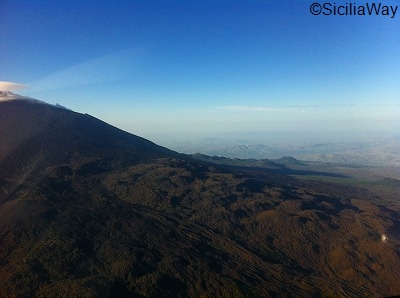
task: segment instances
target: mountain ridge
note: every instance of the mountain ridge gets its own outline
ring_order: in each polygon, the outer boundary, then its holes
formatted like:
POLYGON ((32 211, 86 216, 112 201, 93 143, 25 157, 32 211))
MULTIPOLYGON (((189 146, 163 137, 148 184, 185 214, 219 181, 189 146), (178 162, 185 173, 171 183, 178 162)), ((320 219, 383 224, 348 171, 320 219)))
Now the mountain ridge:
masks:
MULTIPOLYGON (((2 102, 0 106, 0 114, 2 125, 0 128, 0 138, 8 141, 1 144, 0 149, 0 160, 15 150, 24 151, 28 146, 31 155, 34 152, 39 155, 39 152, 47 157, 56 159, 71 158, 75 153, 81 155, 85 152, 90 155, 90 150, 124 150, 125 147, 131 151, 143 156, 144 152, 148 155, 155 154, 177 154, 172 151, 157 145, 145 139, 123 131, 87 114, 82 114, 45 104, 38 104, 35 102, 15 100, 2 102), (80 144, 85 143, 84 149, 80 144), (52 154, 55 150, 58 154, 52 154)), ((17 156, 22 153, 16 153, 17 156)))
POLYGON ((46 104, 51 105, 43 101, 29 97, 13 93, 14 92, 0 90, 0 102, 5 101, 10 101, 21 100, 35 103, 46 104))

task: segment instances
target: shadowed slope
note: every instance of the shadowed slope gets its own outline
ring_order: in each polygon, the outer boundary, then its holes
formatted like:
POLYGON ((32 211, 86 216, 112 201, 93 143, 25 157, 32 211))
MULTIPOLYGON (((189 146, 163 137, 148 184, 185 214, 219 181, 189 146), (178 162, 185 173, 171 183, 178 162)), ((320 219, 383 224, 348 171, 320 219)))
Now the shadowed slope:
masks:
POLYGON ((53 164, 79 157, 87 157, 100 155, 127 154, 138 160, 155 157, 177 155, 172 151, 168 150, 140 137, 127 133, 86 114, 82 114, 40 103, 34 103, 24 100, 16 100, 0 103, 0 119, 1 123, 0 130, 0 162, 3 166, 2 170, 6 171, 24 162, 31 162, 38 159, 45 164, 53 164))

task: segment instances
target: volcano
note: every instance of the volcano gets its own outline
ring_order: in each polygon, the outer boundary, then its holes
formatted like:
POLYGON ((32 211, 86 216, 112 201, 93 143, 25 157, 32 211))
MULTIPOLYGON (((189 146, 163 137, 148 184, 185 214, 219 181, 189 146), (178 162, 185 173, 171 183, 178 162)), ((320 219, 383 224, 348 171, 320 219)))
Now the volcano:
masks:
POLYGON ((366 189, 312 180, 301 180, 265 168, 212 163, 175 152, 112 126, 96 118, 27 98, 2 92, 0 106, 0 297, 274 297, 278 296, 353 297, 378 297, 400 294, 400 215, 394 210, 376 203, 376 197, 366 189))

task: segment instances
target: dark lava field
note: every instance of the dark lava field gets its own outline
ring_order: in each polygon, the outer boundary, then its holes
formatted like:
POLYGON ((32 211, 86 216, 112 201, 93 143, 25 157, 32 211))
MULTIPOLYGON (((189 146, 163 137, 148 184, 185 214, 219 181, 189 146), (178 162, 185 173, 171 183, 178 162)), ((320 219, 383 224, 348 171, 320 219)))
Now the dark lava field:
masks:
POLYGON ((20 100, 0 102, 0 297, 378 297, 400 295, 400 216, 398 210, 388 205, 376 203, 388 199, 362 187, 309 179, 298 179, 283 167, 265 167, 261 164, 246 166, 228 161, 217 163, 177 153, 111 126, 91 116, 44 104, 20 100))

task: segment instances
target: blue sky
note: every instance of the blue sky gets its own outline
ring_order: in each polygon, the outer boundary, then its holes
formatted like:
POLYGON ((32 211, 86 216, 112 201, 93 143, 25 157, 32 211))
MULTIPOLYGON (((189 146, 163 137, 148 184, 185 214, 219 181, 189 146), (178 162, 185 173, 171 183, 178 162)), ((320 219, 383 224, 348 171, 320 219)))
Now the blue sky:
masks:
MULTIPOLYGON (((310 6, 314 1, 166 1, 19 1, 1 0, 0 8, 0 81, 10 81, 28 85, 28 89, 17 92, 52 103, 57 102, 79 112, 88 113, 121 128, 156 141, 159 135, 189 135, 193 133, 212 134, 228 132, 299 131, 339 133, 346 130, 363 131, 373 130, 400 131, 400 8, 395 16, 315 16, 310 13, 310 6)), ((399 1, 383 1, 383 5, 400 5, 399 1)), ((336 1, 337 5, 349 3, 336 1)), ((366 2, 351 2, 362 5, 366 2)))

